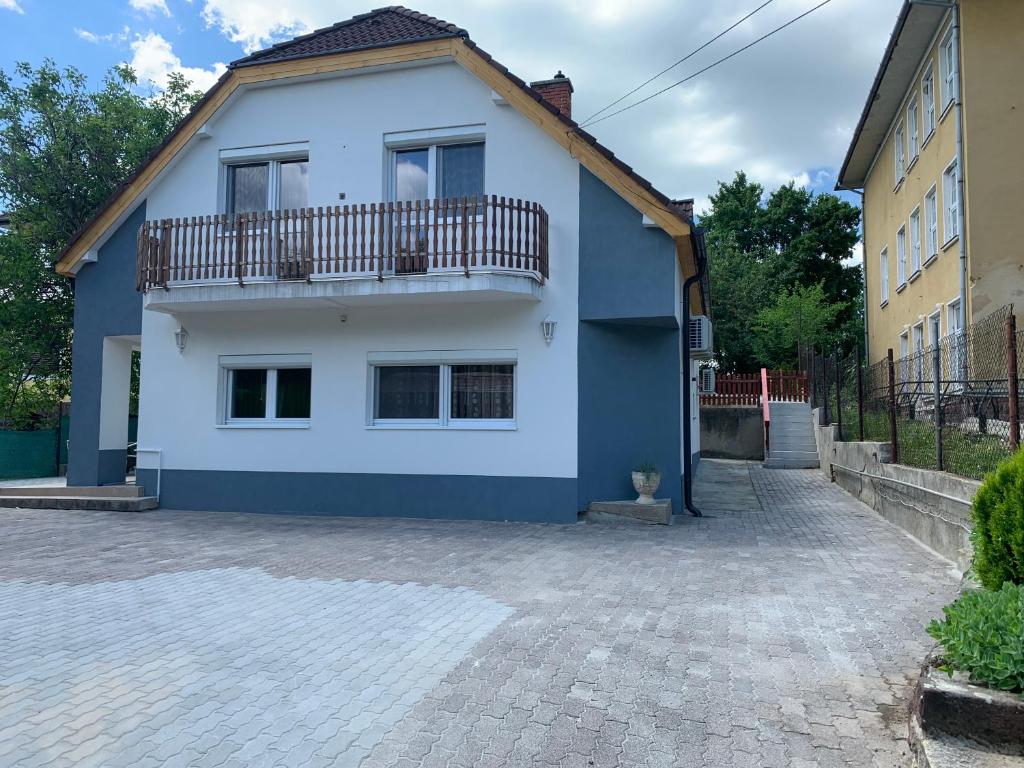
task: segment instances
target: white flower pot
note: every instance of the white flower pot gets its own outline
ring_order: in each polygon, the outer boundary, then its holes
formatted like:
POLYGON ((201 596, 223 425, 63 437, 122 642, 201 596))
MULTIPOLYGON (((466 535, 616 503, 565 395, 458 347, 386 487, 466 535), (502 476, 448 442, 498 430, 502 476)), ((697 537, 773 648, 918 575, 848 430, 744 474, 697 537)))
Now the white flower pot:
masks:
POLYGON ((661 478, 659 472, 646 473, 634 471, 632 474, 632 480, 633 486, 638 494, 637 504, 651 504, 655 503, 654 494, 659 487, 661 478))

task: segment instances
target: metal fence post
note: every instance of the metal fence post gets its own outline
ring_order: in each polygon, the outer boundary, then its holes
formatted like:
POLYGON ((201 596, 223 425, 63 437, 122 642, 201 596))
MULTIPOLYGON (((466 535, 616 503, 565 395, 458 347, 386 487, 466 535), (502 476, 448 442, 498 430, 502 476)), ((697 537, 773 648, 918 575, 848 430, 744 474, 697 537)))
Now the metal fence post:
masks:
POLYGON ((821 406, 824 417, 823 424, 827 425, 831 423, 831 418, 828 393, 829 384, 828 377, 828 355, 823 351, 821 356, 822 362, 821 380, 822 390, 822 397, 821 406))
POLYGON ((859 439, 862 443, 865 439, 864 434, 864 404, 863 381, 863 365, 861 359, 860 350, 858 346, 855 355, 858 414, 858 431, 859 439))
POLYGON ((842 373, 840 351, 838 345, 835 352, 836 372, 835 380, 836 384, 836 415, 839 441, 844 440, 843 433, 842 408, 841 401, 842 373))
POLYGON ((893 351, 890 347, 887 352, 888 396, 889 415, 892 456, 893 463, 899 463, 899 445, 897 437, 897 427, 894 362, 893 351))
POLYGON ((1006 320, 1007 369, 1008 379, 1008 409, 1009 431, 1009 446, 1011 451, 1016 451, 1019 446, 1020 435, 1019 412, 1019 392, 1016 329, 1015 315, 1011 311, 1006 320))
POLYGON ((944 466, 942 431, 941 356, 941 346, 938 340, 935 341, 933 355, 933 398, 935 433, 935 446, 937 465, 937 469, 943 472, 944 466))

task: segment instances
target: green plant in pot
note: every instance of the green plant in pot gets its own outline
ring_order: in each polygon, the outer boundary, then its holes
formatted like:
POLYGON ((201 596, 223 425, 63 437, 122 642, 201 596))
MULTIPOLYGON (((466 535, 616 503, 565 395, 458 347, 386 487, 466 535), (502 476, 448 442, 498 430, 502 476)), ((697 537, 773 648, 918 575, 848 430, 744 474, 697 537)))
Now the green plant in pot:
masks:
POLYGON ((638 495, 637 504, 655 504, 654 494, 660 485, 661 477, 659 472, 654 464, 649 462, 640 462, 632 472, 632 484, 638 495))

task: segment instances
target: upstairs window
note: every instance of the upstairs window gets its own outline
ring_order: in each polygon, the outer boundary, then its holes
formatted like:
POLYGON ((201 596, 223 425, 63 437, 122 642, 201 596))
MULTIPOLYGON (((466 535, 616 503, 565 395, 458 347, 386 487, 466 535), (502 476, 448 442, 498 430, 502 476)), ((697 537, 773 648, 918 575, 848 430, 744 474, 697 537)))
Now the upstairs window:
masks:
POLYGON ((935 102, 934 79, 934 70, 933 66, 930 62, 923 78, 921 87, 924 122, 924 136, 926 141, 934 131, 936 126, 935 102))
POLYGON ((895 179, 897 184, 902 180, 905 174, 905 136, 903 124, 901 122, 896 128, 894 135, 895 179))
POLYGON ((227 196, 225 209, 227 213, 234 214, 261 211, 304 208, 308 206, 308 159, 293 159, 234 164, 227 166, 226 190, 227 196))
POLYGON ((394 152, 393 173, 393 198, 397 201, 408 201, 441 198, 482 198, 484 194, 484 141, 444 144, 399 149, 394 152))
POLYGON ((901 227, 897 233, 896 243, 897 265, 897 276, 898 288, 903 286, 906 282, 907 273, 906 266, 906 232, 905 227, 901 227))
POLYGON ((944 37, 940 47, 940 70, 942 81, 942 104, 943 110, 957 97, 957 54, 952 27, 944 37))
POLYGON ((944 216, 944 236, 947 243, 959 234, 959 195, 958 172, 957 164, 955 159, 943 173, 944 216))
POLYGON ((916 208, 911 214, 909 219, 910 237, 911 276, 917 274, 921 268, 921 232, 920 209, 916 208))
POLYGON ((936 190, 933 185, 925 197, 926 261, 937 255, 938 249, 937 220, 937 207, 936 190))
POLYGON ((919 154, 919 136, 918 113, 918 103, 916 97, 910 101, 907 111, 907 124, 908 136, 909 158, 912 164, 919 154))
POLYGON ((879 266, 880 282, 880 302, 883 306, 889 301, 889 260, 887 248, 883 248, 880 254, 879 266))

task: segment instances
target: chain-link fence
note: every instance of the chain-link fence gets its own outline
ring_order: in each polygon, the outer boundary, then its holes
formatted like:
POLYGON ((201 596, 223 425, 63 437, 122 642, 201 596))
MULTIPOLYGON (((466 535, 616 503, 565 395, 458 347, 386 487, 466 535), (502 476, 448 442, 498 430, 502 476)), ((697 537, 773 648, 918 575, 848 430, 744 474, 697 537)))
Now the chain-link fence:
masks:
POLYGON ((890 349, 887 358, 867 367, 854 355, 829 354, 810 350, 801 355, 801 364, 809 375, 812 405, 822 409, 823 422, 837 424, 841 441, 861 440, 891 442, 895 462, 923 468, 941 470, 971 478, 980 478, 1017 449, 1020 436, 1020 386, 1024 372, 1019 369, 1024 358, 1024 331, 1017 333, 1012 307, 1007 306, 963 330, 951 333, 927 348, 922 345, 923 330, 914 334, 916 349, 896 359, 890 349))

